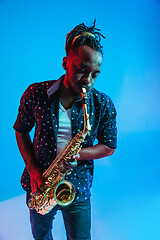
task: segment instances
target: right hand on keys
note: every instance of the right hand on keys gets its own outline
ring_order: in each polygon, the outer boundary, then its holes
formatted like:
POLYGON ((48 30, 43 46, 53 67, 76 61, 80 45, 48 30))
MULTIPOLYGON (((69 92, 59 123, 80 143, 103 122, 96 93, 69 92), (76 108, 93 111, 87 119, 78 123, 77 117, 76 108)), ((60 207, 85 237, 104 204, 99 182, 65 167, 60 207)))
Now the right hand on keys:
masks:
POLYGON ((31 190, 32 192, 35 196, 43 192, 44 190, 44 185, 42 177, 42 170, 39 168, 33 168, 29 171, 31 186, 31 190))

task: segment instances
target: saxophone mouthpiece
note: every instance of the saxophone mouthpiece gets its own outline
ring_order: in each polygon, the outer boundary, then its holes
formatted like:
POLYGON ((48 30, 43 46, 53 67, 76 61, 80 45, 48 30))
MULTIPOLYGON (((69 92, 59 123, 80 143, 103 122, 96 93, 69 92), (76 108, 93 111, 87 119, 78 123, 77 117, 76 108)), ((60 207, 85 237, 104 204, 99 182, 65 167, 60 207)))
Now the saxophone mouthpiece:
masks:
MULTIPOLYGON (((81 98, 83 107, 84 115, 84 130, 82 131, 88 130, 86 131, 90 131, 91 129, 91 127, 89 121, 89 115, 87 113, 87 96, 86 92, 87 92, 85 87, 82 87, 82 89, 81 98)), ((89 132, 88 133, 89 135, 89 132)))
POLYGON ((82 92, 86 92, 86 88, 84 87, 82 87, 82 92))
POLYGON ((86 99, 87 99, 86 92, 86 88, 84 87, 82 87, 82 91, 81 96, 82 101, 84 101, 84 104, 86 99))

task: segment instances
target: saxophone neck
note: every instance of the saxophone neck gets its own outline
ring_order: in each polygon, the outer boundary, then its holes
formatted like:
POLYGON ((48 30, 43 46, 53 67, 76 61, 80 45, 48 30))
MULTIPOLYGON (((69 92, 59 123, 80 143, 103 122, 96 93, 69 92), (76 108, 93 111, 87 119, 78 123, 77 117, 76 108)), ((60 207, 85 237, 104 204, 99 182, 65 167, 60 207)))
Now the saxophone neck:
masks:
POLYGON ((84 127, 83 132, 87 131, 89 134, 89 132, 91 129, 91 127, 89 121, 89 114, 87 112, 87 99, 86 88, 82 88, 81 98, 82 102, 83 109, 84 119, 84 127))

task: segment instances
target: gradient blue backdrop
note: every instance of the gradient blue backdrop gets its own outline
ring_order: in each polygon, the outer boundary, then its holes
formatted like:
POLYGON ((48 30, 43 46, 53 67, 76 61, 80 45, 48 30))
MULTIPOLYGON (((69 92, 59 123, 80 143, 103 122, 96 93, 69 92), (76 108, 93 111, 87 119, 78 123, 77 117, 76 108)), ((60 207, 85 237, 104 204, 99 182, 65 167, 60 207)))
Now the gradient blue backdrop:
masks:
POLYGON ((99 224, 92 226, 99 228, 99 234, 96 239, 123 240, 140 240, 160 239, 160 229, 158 225, 160 218, 160 158, 159 154, 160 144, 160 55, 160 0, 142 0, 118 1, 98 0, 81 1, 21 0, 0 0, 0 68, 1 90, 0 98, 1 108, 0 128, 1 132, 0 144, 1 148, 0 201, 4 200, 24 193, 20 185, 20 179, 24 166, 16 144, 13 126, 17 114, 20 98, 22 94, 29 84, 46 80, 59 78, 64 72, 62 65, 62 60, 65 55, 64 47, 66 34, 78 24, 84 22, 90 25, 96 17, 97 26, 106 37, 102 42, 104 49, 104 59, 101 73, 97 80, 95 87, 111 96, 116 106, 118 114, 117 118, 118 130, 118 148, 113 156, 95 161, 95 177, 92 191, 94 212, 100 219, 104 217, 103 226, 99 224))

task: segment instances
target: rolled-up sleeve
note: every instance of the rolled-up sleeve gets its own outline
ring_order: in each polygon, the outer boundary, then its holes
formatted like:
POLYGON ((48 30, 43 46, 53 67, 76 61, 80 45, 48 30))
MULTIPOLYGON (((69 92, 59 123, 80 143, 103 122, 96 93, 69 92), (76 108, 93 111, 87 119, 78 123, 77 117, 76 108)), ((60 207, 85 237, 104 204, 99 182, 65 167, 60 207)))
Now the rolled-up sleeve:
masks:
POLYGON ((98 141, 99 144, 103 144, 111 148, 115 149, 117 146, 117 132, 116 119, 116 115, 117 115, 115 107, 111 99, 110 98, 106 99, 105 100, 105 95, 103 98, 101 112, 101 117, 98 129, 97 137, 98 141))
POLYGON ((16 121, 14 124, 13 128, 17 131, 21 133, 29 133, 34 126, 35 124, 35 118, 34 118, 32 105, 34 100, 31 91, 32 93, 32 85, 30 85, 24 93, 21 98, 20 103, 19 109, 16 121))

